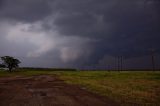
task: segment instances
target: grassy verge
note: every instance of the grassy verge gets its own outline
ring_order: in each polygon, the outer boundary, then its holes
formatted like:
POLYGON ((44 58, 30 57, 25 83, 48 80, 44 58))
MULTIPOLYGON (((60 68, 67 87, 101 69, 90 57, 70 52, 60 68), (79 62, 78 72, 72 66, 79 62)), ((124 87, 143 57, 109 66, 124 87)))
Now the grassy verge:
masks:
POLYGON ((159 99, 160 101, 160 72, 143 72, 145 71, 139 72, 129 72, 125 71, 121 72, 116 72, 96 71, 75 71, 77 72, 71 71, 38 71, 34 70, 26 71, 28 70, 24 70, 22 71, 15 72, 11 73, 5 72, 0 71, 0 77, 5 76, 10 76, 25 75, 23 76, 39 75, 46 74, 51 75, 56 74, 60 76, 60 78, 64 79, 67 83, 79 85, 84 87, 90 91, 94 92, 101 95, 106 96, 118 102, 123 105, 138 105, 159 106, 160 104, 159 99))
POLYGON ((59 73, 62 79, 63 79, 68 83, 73 84, 77 84, 86 87, 86 89, 104 96, 106 96, 118 102, 123 105, 151 105, 155 106, 156 105, 160 105, 160 72, 105 72, 107 71, 100 72, 96 71, 88 72, 84 71, 86 72, 63 72, 59 73))

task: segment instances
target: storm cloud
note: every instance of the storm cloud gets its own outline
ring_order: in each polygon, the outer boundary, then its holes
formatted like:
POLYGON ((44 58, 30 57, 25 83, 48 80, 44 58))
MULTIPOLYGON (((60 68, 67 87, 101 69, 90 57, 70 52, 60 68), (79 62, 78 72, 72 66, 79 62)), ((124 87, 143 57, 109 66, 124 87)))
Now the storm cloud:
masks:
MULTIPOLYGON (((118 56, 123 56, 126 61, 126 65, 130 68, 134 68, 139 67, 139 63, 144 68, 148 68, 151 64, 145 62, 150 58, 151 50, 153 48, 158 57, 160 53, 160 45, 159 41, 160 37, 160 13, 160 2, 157 0, 136 0, 132 1, 124 0, 77 0, 12 0, 0 0, 0 56, 7 55, 14 56, 22 60, 22 66, 41 67, 68 67, 102 65, 109 65, 115 68, 115 58, 118 56), (141 59, 141 63, 137 62, 141 59)), ((156 65, 160 68, 160 64, 156 65)), ((157 61, 159 64, 159 59, 157 61)))

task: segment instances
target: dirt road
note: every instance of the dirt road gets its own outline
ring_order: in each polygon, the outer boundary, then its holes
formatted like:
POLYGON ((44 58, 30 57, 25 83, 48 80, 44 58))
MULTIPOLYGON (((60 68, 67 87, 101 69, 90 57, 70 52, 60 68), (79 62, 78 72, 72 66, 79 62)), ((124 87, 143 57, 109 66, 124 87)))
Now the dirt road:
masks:
POLYGON ((0 78, 0 106, 112 106, 116 104, 112 101, 92 93, 73 85, 71 85, 64 83, 64 81, 59 79, 58 77, 54 75, 55 76, 43 75, 39 75, 41 76, 23 77, 19 76, 15 77, 12 77, 0 78))

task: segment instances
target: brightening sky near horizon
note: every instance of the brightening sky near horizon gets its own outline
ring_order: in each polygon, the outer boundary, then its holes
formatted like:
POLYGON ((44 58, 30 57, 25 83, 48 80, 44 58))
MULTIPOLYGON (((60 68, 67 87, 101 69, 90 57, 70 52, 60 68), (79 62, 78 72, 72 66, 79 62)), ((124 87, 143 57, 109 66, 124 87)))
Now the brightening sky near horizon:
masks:
POLYGON ((0 0, 0 56, 7 56, 5 55, 13 56, 22 61, 21 66, 26 67, 72 67, 95 66, 106 66, 109 68, 116 68, 117 60, 117 56, 123 56, 124 60, 124 68, 151 68, 151 51, 154 50, 155 52, 155 59, 156 67, 160 68, 160 0, 0 0))

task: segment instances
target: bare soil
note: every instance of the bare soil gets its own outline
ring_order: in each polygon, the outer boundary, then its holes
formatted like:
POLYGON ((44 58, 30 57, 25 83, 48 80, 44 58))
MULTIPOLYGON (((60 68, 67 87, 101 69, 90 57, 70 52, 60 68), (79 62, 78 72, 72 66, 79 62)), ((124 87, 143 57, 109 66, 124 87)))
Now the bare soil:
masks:
POLYGON ((46 75, 38 75, 40 76, 22 77, 23 76, 10 77, 0 78, 0 106, 113 106, 118 105, 113 101, 108 99, 92 93, 80 87, 73 85, 66 84, 63 80, 59 79, 56 75, 52 76, 46 75))

